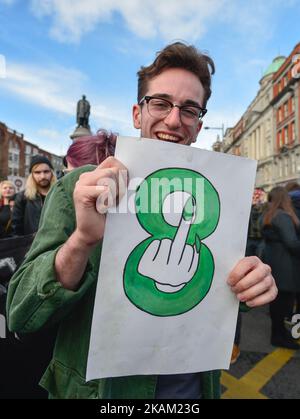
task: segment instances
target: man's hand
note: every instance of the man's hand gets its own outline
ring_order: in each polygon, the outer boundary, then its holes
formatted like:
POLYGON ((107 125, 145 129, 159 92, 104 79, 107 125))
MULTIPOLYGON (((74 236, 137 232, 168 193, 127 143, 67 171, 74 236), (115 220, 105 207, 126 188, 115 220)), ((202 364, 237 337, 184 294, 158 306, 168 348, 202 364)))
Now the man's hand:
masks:
POLYGON ((99 166, 94 171, 85 173, 81 175, 77 183, 73 194, 77 225, 74 232, 59 250, 55 259, 55 267, 57 279, 65 289, 76 290, 78 287, 85 270, 90 253, 96 244, 103 238, 105 223, 105 213, 110 205, 114 205, 121 197, 127 186, 127 170, 119 161, 112 157, 109 157, 99 166))
POLYGON ((109 157, 92 172, 87 172, 82 174, 76 184, 73 196, 76 215, 76 229, 75 234, 82 243, 91 246, 98 243, 103 238, 105 223, 105 213, 109 207, 113 205, 120 199, 125 187, 128 187, 124 178, 127 173, 126 167, 113 157, 109 157), (120 181, 123 183, 121 186, 120 181))
POLYGON ((272 301, 276 298, 278 291, 273 277, 271 273, 271 268, 254 255, 250 257, 246 257, 241 260, 230 273, 227 281, 232 290, 240 301, 245 303, 250 307, 257 307, 268 303, 272 301))

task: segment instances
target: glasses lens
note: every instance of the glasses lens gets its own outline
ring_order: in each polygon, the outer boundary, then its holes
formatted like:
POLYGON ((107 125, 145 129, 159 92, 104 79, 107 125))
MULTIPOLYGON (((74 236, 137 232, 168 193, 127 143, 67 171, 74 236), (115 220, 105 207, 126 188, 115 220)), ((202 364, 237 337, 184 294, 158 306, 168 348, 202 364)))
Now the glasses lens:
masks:
POLYGON ((163 99, 157 98, 151 98, 148 102, 148 110, 150 115, 154 117, 160 117, 162 118, 168 115, 172 108, 172 105, 167 101, 163 99))
POLYGON ((190 106, 186 106, 181 108, 181 116, 182 122, 183 122, 188 125, 192 125, 199 120, 201 112, 197 107, 190 106))

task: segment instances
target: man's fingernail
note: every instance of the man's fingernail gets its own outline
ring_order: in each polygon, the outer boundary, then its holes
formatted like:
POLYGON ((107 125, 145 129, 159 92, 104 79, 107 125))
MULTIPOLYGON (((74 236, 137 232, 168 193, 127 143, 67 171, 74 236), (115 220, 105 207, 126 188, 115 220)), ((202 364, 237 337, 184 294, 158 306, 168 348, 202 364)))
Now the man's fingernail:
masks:
POLYGON ((200 251, 201 246, 201 242, 198 236, 196 234, 195 241, 197 253, 201 252, 200 251))
POLYGON ((192 196, 187 202, 184 208, 183 213, 183 217, 185 221, 191 221, 194 216, 195 210, 195 206, 194 199, 192 196))

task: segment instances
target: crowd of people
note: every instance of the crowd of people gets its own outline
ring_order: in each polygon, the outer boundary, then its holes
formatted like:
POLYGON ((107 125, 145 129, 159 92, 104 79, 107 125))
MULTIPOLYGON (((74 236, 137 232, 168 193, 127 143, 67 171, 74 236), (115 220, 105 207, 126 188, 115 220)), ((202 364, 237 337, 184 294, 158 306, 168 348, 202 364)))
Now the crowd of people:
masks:
MULTIPOLYGON (((209 371, 204 373, 110 378, 85 382, 86 363, 95 289, 99 265, 99 253, 104 232, 105 214, 99 214, 96 209, 96 201, 100 194, 99 180, 109 177, 116 179, 125 167, 113 157, 117 136, 101 129, 95 136, 78 139, 71 145, 64 160, 66 174, 57 183, 50 160, 42 156, 33 156, 25 190, 17 194, 12 184, 6 180, 1 183, 0 219, 2 239, 33 236, 34 241, 23 263, 10 279, 7 300, 8 325, 11 332, 16 333, 20 342, 30 346, 27 363, 39 363, 32 377, 30 397, 46 397, 46 393, 38 393, 37 384, 40 379, 50 398, 220 398, 220 371, 209 371), (29 338, 34 332, 37 340, 29 338), (41 377, 47 364, 46 373, 41 377)), ((295 186, 288 191, 282 187, 273 189, 268 196, 268 203, 264 203, 262 191, 255 191, 250 220, 246 257, 237 263, 228 277, 228 284, 239 299, 251 308, 270 303, 272 323, 272 344, 295 349, 299 347, 287 333, 284 324, 285 319, 291 316, 300 291, 297 281, 300 257, 299 219, 296 214, 300 200, 300 187, 295 186)), ((214 64, 211 58, 191 46, 176 42, 163 49, 149 66, 141 68, 138 74, 138 101, 133 107, 133 123, 143 137, 189 145, 195 141, 202 127, 202 118, 206 112, 206 105, 211 93, 211 77, 214 72, 214 64)), ((16 376, 12 385, 11 399, 16 397, 16 376)), ((18 395, 30 388, 21 382, 18 395)), ((5 383, 2 393, 10 387, 5 383)), ((28 377, 28 369, 23 373, 28 377)))
MULTIPOLYGON (((5 180, 0 183, 0 258, 12 257, 15 263, 13 269, 8 269, 3 265, 0 269, 0 314, 4 315, 7 289, 12 273, 22 261, 30 247, 38 228, 45 199, 50 189, 57 181, 51 163, 47 157, 40 155, 34 155, 30 164, 30 171, 24 190, 17 193, 14 185, 10 180, 5 180)), ((47 393, 37 384, 51 359, 57 332, 57 326, 34 334, 16 336, 8 331, 8 338, 0 341, 0 359, 7 361, 1 366, 0 387, 0 398, 47 398, 47 393)), ((116 135, 100 129, 94 136, 80 138, 70 146, 64 159, 65 169, 62 176, 74 169, 87 164, 98 165, 106 158, 114 154, 116 142, 116 135)))
MULTIPOLYGON (((289 330, 293 314, 300 312, 300 283, 299 279, 300 267, 300 185, 296 182, 289 182, 284 186, 273 188, 268 194, 261 188, 254 189, 247 239, 246 256, 257 256, 271 267, 278 290, 278 296, 270 305, 271 326, 270 343, 276 347, 298 350, 299 346, 293 338, 289 330)), ((240 354, 240 342, 242 322, 242 314, 239 312, 235 341, 232 354, 232 363, 236 362, 240 354)))

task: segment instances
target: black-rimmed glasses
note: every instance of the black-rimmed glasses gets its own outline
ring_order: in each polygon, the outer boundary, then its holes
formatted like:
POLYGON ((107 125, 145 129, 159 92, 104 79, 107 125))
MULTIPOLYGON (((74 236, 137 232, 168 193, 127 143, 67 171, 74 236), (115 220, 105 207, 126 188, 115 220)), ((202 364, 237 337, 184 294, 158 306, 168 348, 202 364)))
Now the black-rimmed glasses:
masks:
POLYGON ((182 123, 189 125, 193 125, 207 113, 207 109, 201 108, 200 106, 185 104, 187 105, 178 105, 173 103, 166 99, 154 96, 145 96, 140 100, 139 105, 141 105, 144 101, 146 102, 148 111, 151 116, 157 118, 166 118, 173 108, 176 107, 180 110, 180 115, 182 123))

